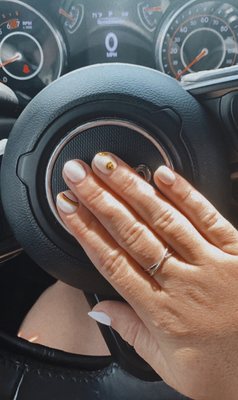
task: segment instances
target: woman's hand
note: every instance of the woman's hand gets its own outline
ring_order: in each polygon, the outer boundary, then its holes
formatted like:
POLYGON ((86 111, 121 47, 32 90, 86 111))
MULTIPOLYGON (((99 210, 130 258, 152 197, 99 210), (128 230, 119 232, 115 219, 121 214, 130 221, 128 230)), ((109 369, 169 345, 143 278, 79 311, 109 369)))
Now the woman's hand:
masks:
POLYGON ((64 179, 71 191, 59 195, 57 200, 58 210, 64 223, 86 252, 98 270, 127 301, 129 305, 110 301, 101 303, 94 308, 92 316, 111 325, 152 367, 169 385, 187 396, 197 400, 237 399, 238 387, 238 233, 232 225, 222 217, 208 201, 181 177, 165 167, 160 167, 153 178, 160 191, 155 190, 123 162, 115 156, 107 153, 100 153, 94 159, 91 168, 82 161, 70 161, 65 165, 63 173, 64 179), (156 265, 160 268, 152 277, 148 272, 151 266, 156 265))

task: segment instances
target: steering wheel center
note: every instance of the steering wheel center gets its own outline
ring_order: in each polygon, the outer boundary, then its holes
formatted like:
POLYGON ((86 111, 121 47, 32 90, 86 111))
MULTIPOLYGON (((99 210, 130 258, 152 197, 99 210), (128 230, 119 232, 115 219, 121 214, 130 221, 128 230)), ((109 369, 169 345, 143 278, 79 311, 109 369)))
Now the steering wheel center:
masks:
MULTIPOLYGON (((118 146, 118 150, 120 153, 120 142, 128 142, 128 150, 130 150, 129 142, 132 142, 135 150, 137 150, 137 154, 143 163, 134 165, 134 169, 141 173, 143 177, 151 182, 152 177, 150 157, 156 157, 155 153, 157 149, 157 160, 158 164, 164 164, 173 169, 173 164, 169 156, 160 143, 143 128, 129 121, 118 119, 101 119, 86 123, 76 128, 65 137, 62 140, 55 149, 51 157, 47 166, 45 184, 45 189, 49 205, 53 214, 60 224, 62 224, 56 208, 56 197, 59 192, 65 189, 65 185, 60 175, 64 164, 70 159, 85 157, 84 140, 98 142, 98 149, 102 150, 111 146, 110 141, 114 147, 118 146), (146 160, 150 165, 145 164, 146 160), (152 146, 156 147, 153 150, 152 146), (105 146, 103 143, 105 140, 105 146)), ((134 155, 132 163, 137 161, 134 155)))

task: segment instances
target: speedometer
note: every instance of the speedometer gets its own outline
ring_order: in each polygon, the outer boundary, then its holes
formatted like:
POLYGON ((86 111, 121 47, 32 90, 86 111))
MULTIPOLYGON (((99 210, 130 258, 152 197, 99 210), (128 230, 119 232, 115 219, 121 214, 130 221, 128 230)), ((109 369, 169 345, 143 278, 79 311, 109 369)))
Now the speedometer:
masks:
POLYGON ((232 66, 238 63, 238 9, 231 4, 214 1, 198 2, 193 0, 192 2, 180 8, 171 20, 171 15, 169 21, 161 29, 162 34, 159 33, 156 44, 156 59, 157 67, 166 73, 180 80, 182 76, 189 73, 232 66))
POLYGON ((64 52, 61 37, 44 16, 27 4, 17 0, 0 0, 0 80, 14 90, 26 94, 31 97, 54 80, 58 78, 61 73, 63 65, 64 52))

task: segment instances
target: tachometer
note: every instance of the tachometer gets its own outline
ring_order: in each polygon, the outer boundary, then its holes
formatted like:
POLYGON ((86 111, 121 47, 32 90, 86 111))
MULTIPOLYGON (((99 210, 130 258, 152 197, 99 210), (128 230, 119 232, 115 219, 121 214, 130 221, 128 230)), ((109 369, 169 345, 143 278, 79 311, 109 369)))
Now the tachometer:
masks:
POLYGON ((30 96, 34 95, 45 86, 57 78, 58 78, 62 71, 64 51, 60 37, 47 20, 37 11, 28 5, 17 0, 0 0, 0 80, 16 91, 22 92, 30 96))
POLYGON ((159 69, 179 80, 187 73, 195 72, 232 66, 238 63, 238 9, 230 4, 216 1, 197 2, 193 0, 189 5, 184 6, 177 11, 172 20, 166 23, 161 29, 162 34, 159 34, 156 45, 156 62, 159 69))

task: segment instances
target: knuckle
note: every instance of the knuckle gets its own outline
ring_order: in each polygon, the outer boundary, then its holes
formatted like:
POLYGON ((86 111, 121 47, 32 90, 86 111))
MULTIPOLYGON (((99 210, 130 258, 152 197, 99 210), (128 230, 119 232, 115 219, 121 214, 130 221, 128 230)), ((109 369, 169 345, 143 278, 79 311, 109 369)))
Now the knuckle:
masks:
POLYGON ((134 222, 133 224, 129 226, 127 225, 124 226, 121 230, 120 234, 122 238, 121 241, 122 245, 128 247, 133 247, 137 245, 141 240, 145 233, 145 228, 138 222, 134 222))
POLYGON ((170 209, 166 209, 159 213, 159 214, 155 220, 154 223, 155 228, 158 230, 168 231, 172 229, 170 228, 173 226, 175 219, 174 213, 170 209))
POLYGON ((189 331, 186 326, 181 320, 182 316, 179 317, 172 312, 170 311, 164 311, 161 316, 160 321, 157 323, 158 327, 155 326, 154 328, 159 329, 162 333, 168 337, 177 339, 186 337, 189 335, 189 331))
POLYGON ((105 191, 104 190, 103 188, 99 187, 93 190, 93 191, 89 193, 86 199, 88 205, 93 208, 97 205, 103 200, 105 191))
POLYGON ((129 174, 124 177, 123 182, 121 186, 120 191, 124 194, 128 194, 134 191, 137 185, 135 177, 133 174, 129 174))
POLYGON ((203 223, 206 229, 210 229, 216 226, 218 222, 219 218, 219 214, 218 213, 216 210, 211 210, 211 211, 203 215, 202 219, 202 223, 203 223))
POLYGON ((124 265, 125 261, 124 257, 120 252, 119 250, 112 250, 114 251, 102 252, 99 256, 99 264, 100 262, 102 272, 107 275, 107 276, 113 280, 114 276, 119 273, 120 274, 121 267, 124 265))
POLYGON ((87 224, 83 223, 79 223, 78 221, 74 221, 74 219, 71 223, 71 231, 76 238, 78 239, 82 239, 86 238, 89 232, 95 230, 97 224, 96 223, 94 220, 88 221, 88 223, 87 224))
POLYGON ((191 197, 192 197, 192 192, 193 194, 194 190, 192 187, 189 187, 185 190, 179 191, 177 195, 178 199, 181 203, 185 203, 189 202, 191 197))

